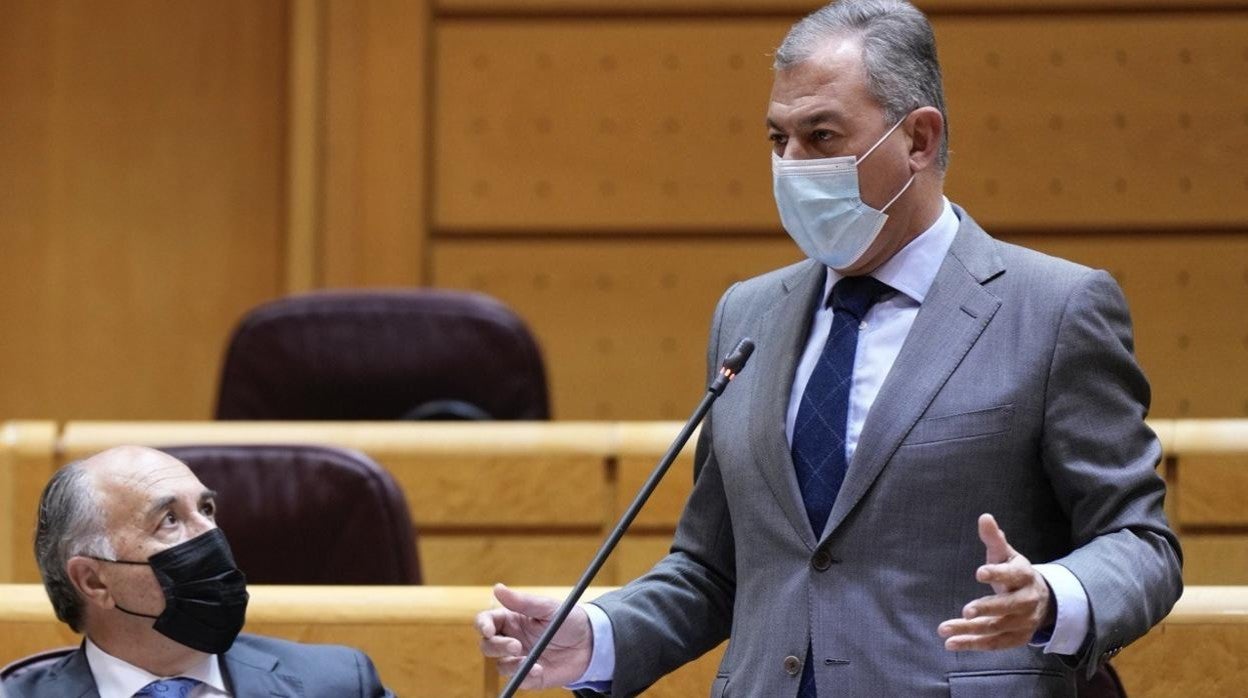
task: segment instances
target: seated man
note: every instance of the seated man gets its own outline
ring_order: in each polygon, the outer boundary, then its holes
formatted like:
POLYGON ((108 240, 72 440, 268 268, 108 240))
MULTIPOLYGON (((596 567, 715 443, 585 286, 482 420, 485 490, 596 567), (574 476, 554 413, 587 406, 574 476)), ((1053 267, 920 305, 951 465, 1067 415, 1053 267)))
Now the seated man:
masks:
POLYGON ((244 576, 236 567, 224 534, 216 527, 214 493, 206 488, 184 463, 153 449, 127 446, 115 448, 59 469, 43 492, 34 547, 44 584, 58 618, 86 636, 82 647, 51 667, 18 676, 4 685, 9 698, 56 696, 98 696, 102 698, 131 698, 137 696, 183 696, 188 698, 267 696, 393 696, 381 684, 371 660, 357 649, 300 643, 242 634, 248 597, 244 576))

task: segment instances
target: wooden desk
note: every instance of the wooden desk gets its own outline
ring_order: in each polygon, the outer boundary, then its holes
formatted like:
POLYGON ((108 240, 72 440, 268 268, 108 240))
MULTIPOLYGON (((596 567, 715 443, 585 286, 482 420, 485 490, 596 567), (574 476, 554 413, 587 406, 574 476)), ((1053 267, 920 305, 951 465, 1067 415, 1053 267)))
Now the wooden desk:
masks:
MULTIPOLYGON (((546 422, 444 423, 70 422, 59 428, 53 422, 11 422, 0 427, 0 581, 38 582, 31 549, 36 502, 55 466, 118 444, 173 445, 200 443, 321 443, 359 449, 389 469, 404 490, 420 533, 419 545, 426 582, 437 585, 485 585, 504 579, 517 584, 572 584, 680 427, 675 422, 546 422)), ((1248 512, 1241 503, 1248 494, 1248 420, 1151 420, 1166 453, 1161 467, 1168 484, 1167 511, 1184 544, 1188 584, 1248 584, 1248 512)), ((622 584, 644 572, 665 553, 692 485, 693 446, 686 448, 599 576, 598 584, 622 584)))
MULTIPOLYGON (((291 587, 253 586, 246 631, 302 641, 345 644, 363 649, 374 659, 384 682, 401 696, 471 697, 494 696, 501 687, 496 673, 480 656, 472 620, 477 612, 494 604, 488 587, 291 587)), ((1114 661, 1132 698, 1207 698, 1241 695, 1248 679, 1248 587, 1189 587, 1172 614, 1144 638, 1126 649, 1114 661)), ((39 585, 0 585, 0 664, 48 648, 77 644, 80 639, 53 618, 49 603, 39 585)), ((682 698, 706 694, 722 652, 721 648, 665 678, 645 695, 663 698, 682 698)), ((566 697, 567 691, 547 691, 523 695, 545 698, 566 697)), ((562 597, 564 589, 531 589, 562 597)), ((606 588, 593 588, 587 598, 603 593, 606 588)))

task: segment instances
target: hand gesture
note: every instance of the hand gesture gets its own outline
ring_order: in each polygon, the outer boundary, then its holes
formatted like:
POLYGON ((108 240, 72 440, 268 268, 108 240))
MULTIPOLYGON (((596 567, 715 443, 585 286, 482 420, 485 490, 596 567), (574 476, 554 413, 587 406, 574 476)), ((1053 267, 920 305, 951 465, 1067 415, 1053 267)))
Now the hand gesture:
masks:
MULTIPOLYGON (((506 676, 514 675, 559 608, 560 600, 514 591, 502 584, 495 584, 494 596, 503 607, 480 612, 475 618, 475 627, 481 638, 480 647, 484 657, 497 659, 499 673, 506 676)), ((593 637, 588 615, 580 606, 574 608, 521 685, 525 690, 560 687, 578 680, 588 667, 593 649, 593 637)))
POLYGON ((1047 582, 1025 557, 1012 548, 991 514, 982 514, 978 521, 979 536, 986 549, 986 564, 976 570, 976 580, 992 586, 993 594, 972 601, 964 606, 961 618, 948 620, 940 624, 938 631, 948 650, 992 650, 1012 648, 1027 644, 1039 629, 1053 625, 1055 609, 1047 582))

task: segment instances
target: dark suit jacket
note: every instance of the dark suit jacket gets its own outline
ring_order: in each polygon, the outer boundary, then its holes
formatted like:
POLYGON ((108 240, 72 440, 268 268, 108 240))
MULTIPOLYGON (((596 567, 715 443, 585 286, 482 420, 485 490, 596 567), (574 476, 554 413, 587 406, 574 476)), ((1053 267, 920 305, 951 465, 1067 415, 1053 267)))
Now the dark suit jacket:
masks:
POLYGON ((740 337, 753 337, 757 346, 751 362, 716 404, 701 431, 697 460, 699 473, 669 555, 644 577, 596 601, 612 620, 616 655, 614 696, 634 696, 662 675, 730 638, 711 694, 716 697, 793 696, 809 646, 819 695, 939 697, 992 696, 1074 696, 1073 665, 1090 671, 1168 613, 1181 591, 1179 546, 1162 513, 1164 485, 1154 472, 1161 446, 1144 422, 1150 390, 1132 355, 1132 335, 1124 298, 1110 275, 994 240, 959 208, 960 230, 864 423, 860 440, 826 527, 816 536, 806 518, 785 433, 785 416, 795 369, 826 280, 824 267, 811 260, 737 284, 726 293, 715 314, 708 358, 713 369, 740 337), (993 512, 1014 547, 1034 563, 1055 562, 1070 570, 1086 590, 1091 610, 1089 641, 1077 657, 1059 657, 1028 646, 994 652, 949 652, 936 632, 940 621, 960 615, 963 604, 990 592, 973 577, 986 556, 975 522, 981 512, 993 512))
MULTIPOLYGON (((371 660, 363 652, 343 646, 301 644, 273 638, 242 634, 221 658, 222 669, 227 685, 236 698, 264 697, 307 698, 386 698, 394 695, 381 684, 371 660)), ((81 648, 48 669, 24 674, 4 685, 8 698, 99 698, 84 650, 81 648)))

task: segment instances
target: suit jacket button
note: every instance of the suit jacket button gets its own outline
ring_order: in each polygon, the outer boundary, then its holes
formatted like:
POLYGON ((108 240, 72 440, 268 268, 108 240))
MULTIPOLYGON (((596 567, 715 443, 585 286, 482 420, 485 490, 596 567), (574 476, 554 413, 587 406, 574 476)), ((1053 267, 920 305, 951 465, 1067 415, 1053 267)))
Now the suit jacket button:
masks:
POLYGON ((832 562, 831 556, 825 549, 819 549, 814 554, 811 561, 812 566, 815 570, 820 572, 825 571, 831 566, 832 562))
POLYGON ((783 667, 786 673, 790 676, 796 676, 800 673, 801 667, 801 661, 796 656, 790 655, 783 660, 783 667))

